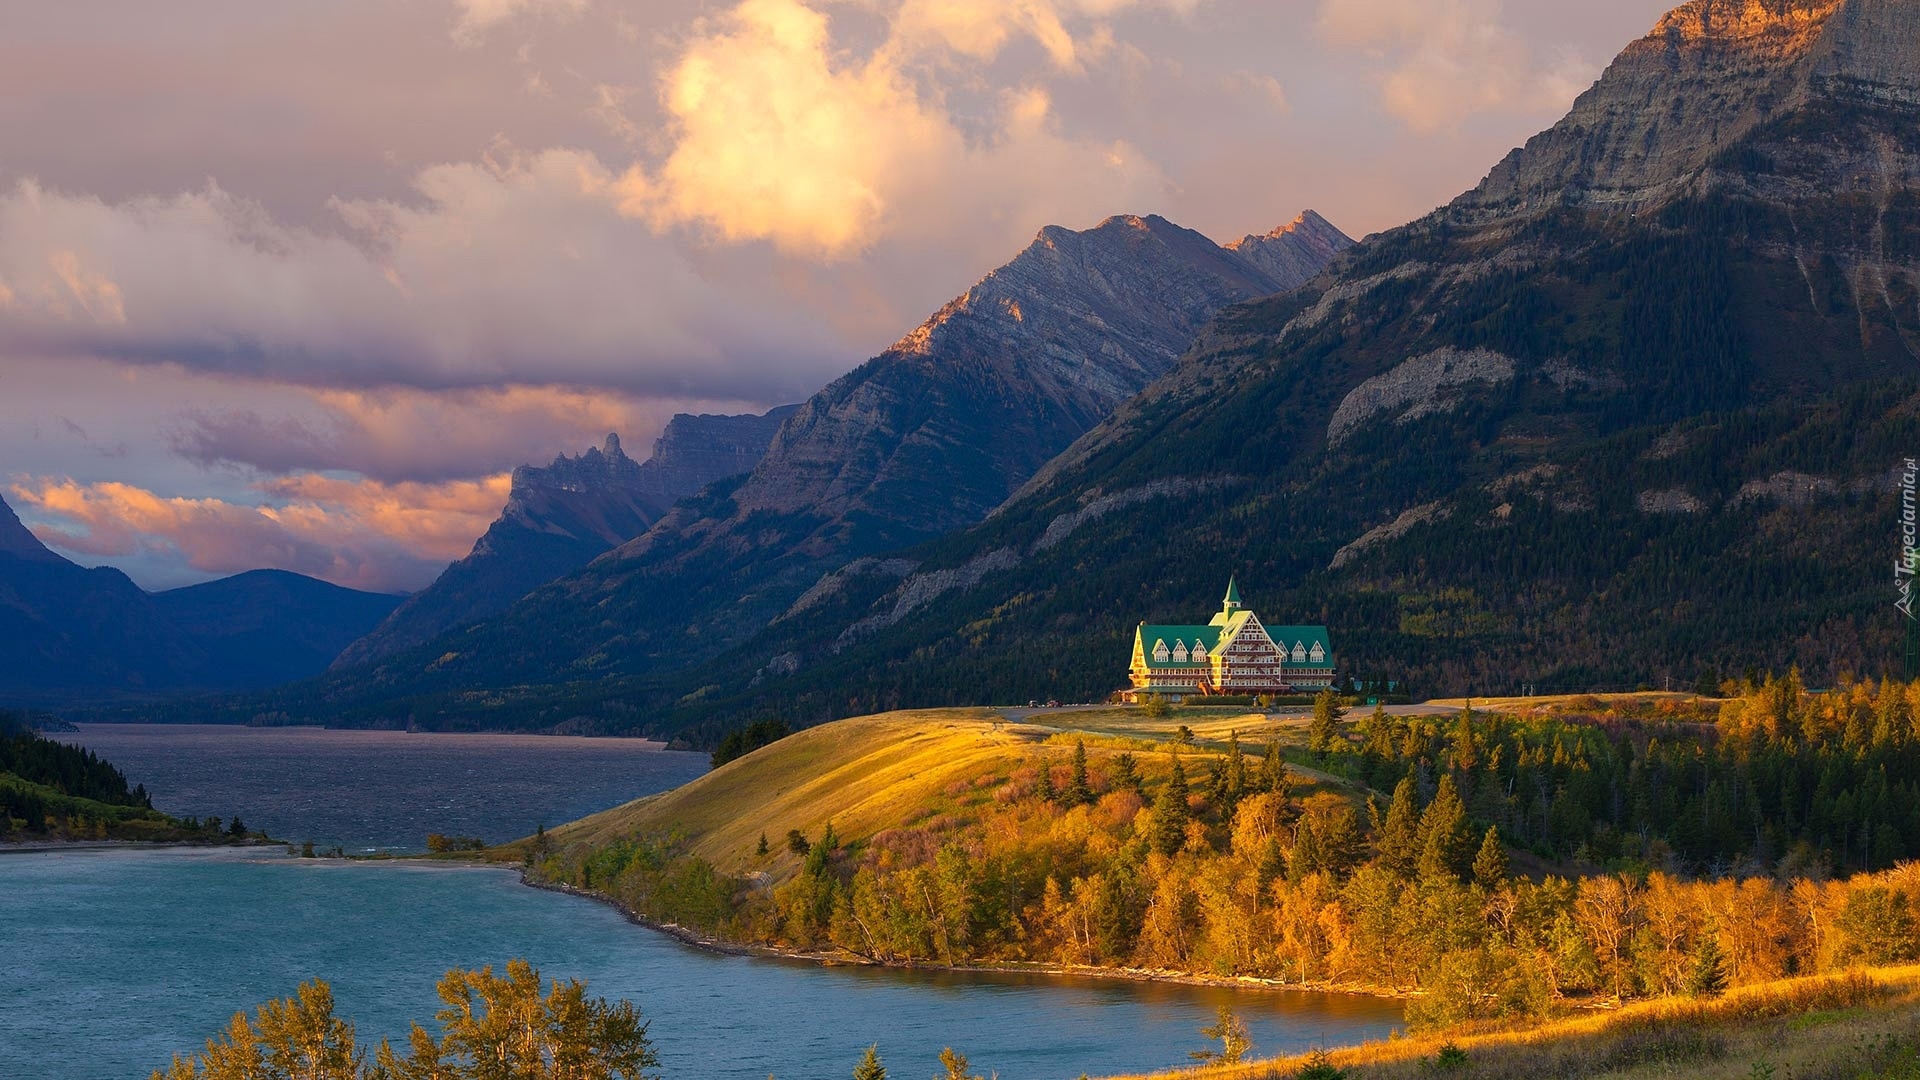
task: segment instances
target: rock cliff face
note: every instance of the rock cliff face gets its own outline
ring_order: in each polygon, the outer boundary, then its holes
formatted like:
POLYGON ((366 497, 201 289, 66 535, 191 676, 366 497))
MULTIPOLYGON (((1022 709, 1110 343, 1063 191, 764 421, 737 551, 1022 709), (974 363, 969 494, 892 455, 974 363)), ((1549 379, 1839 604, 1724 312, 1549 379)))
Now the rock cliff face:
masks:
POLYGON ((1911 106, 1920 101, 1920 73, 1912 68, 1912 47, 1920 37, 1920 8, 1907 0, 1696 0, 1669 13, 1648 36, 1627 48, 1561 122, 1515 151, 1454 206, 1464 221, 1575 206, 1633 211, 1720 188, 1825 196, 1776 182, 1754 154, 1728 156, 1726 150, 1758 133, 1766 145, 1751 148, 1759 155, 1776 148, 1797 159, 1824 159, 1819 170, 1846 189, 1884 186, 1890 164, 1911 178, 1911 155, 1887 162, 1873 144, 1817 139, 1820 123, 1847 106, 1911 106), (1809 121, 1772 134, 1762 130, 1787 116, 1809 121))
POLYGON ((617 435, 609 434, 604 445, 573 456, 562 454, 547 466, 521 466, 514 471, 507 505, 468 556, 450 565, 432 585, 411 597, 375 629, 340 652, 333 667, 346 668, 372 661, 504 610, 536 588, 587 565, 591 560, 646 531, 676 502, 713 482, 748 471, 765 454, 769 439, 796 407, 787 405, 758 416, 676 415, 667 425, 647 462, 638 464, 624 453, 617 435))
POLYGON ((1314 210, 1306 210, 1294 221, 1263 235, 1250 235, 1228 245, 1228 249, 1263 271, 1286 291, 1303 285, 1324 270, 1335 256, 1353 245, 1353 241, 1314 210))
MULTIPOLYGON (((1011 262, 987 275, 896 344, 805 402, 784 423, 752 473, 679 505, 640 536, 431 655, 423 648, 371 674, 377 686, 574 678, 583 669, 647 672, 685 667, 737 642, 776 619, 828 573, 858 559, 924 541, 980 520, 1054 455, 1171 367, 1218 309, 1285 290, 1322 268, 1352 241, 1310 213, 1291 226, 1227 249, 1158 217, 1115 217, 1084 233, 1049 226, 1011 262)), ((880 578, 855 574, 856 592, 880 578)))

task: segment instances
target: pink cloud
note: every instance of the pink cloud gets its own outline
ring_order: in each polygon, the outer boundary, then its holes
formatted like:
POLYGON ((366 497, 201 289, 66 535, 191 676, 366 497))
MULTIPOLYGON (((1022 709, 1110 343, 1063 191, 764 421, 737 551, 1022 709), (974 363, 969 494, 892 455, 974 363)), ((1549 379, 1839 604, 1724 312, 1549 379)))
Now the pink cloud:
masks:
POLYGON ((198 571, 222 574, 267 567, 303 573, 349 587, 385 591, 415 590, 431 581, 446 563, 465 554, 505 502, 509 480, 504 474, 476 481, 389 484, 306 474, 260 484, 261 503, 250 506, 216 498, 168 497, 123 482, 83 483, 68 479, 28 478, 10 485, 11 492, 41 523, 34 531, 47 544, 83 555, 121 556, 139 553, 176 555, 198 571))

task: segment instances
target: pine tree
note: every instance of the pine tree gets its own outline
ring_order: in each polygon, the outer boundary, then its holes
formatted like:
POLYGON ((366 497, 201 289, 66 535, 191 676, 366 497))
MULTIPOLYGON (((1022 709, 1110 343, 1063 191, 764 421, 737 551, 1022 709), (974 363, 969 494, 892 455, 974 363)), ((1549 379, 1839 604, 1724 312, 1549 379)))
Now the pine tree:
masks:
POLYGON ((1445 876, 1459 877, 1466 866, 1466 854, 1470 840, 1465 811, 1450 774, 1442 775, 1435 797, 1421 817, 1420 828, 1421 852, 1415 873, 1420 880, 1435 879, 1445 876))
POLYGON ((1335 738, 1336 730, 1335 726, 1339 713, 1336 698, 1331 688, 1326 688, 1317 696, 1309 732, 1309 749, 1315 754, 1323 757, 1331 751, 1335 738))
POLYGON ((1230 731, 1228 744, 1226 793, 1227 813, 1230 818, 1232 809, 1247 792, 1249 778, 1245 757, 1239 742, 1236 731, 1230 731))
POLYGON ((946 1071, 944 1077, 937 1080, 980 1080, 982 1079, 969 1073, 970 1062, 967 1057, 948 1046, 942 1050, 939 1060, 946 1071))
POLYGON ((1382 866, 1400 877, 1410 878, 1415 871, 1421 850, 1419 823, 1420 817, 1416 802, 1416 783, 1409 775, 1396 786, 1386 817, 1380 827, 1377 845, 1382 866))
POLYGON ((853 1080, 886 1080, 886 1071, 877 1051, 877 1043, 868 1047, 863 1058, 853 1071, 853 1080))
POLYGON ((1276 794, 1284 800, 1290 797, 1292 788, 1292 779, 1282 755, 1278 741, 1271 741, 1266 745, 1259 774, 1261 789, 1276 794))
POLYGON ((1144 787, 1142 779, 1138 773, 1136 760, 1131 752, 1123 752, 1114 759, 1114 783, 1117 788, 1132 791, 1137 794, 1144 794, 1144 787))
POLYGON ((1509 864, 1506 850, 1500 839, 1497 828, 1490 825, 1472 865, 1473 881, 1491 893, 1505 885, 1509 875, 1509 864))
POLYGON ((756 850, 756 855, 764 857, 770 852, 769 843, 765 833, 763 831, 760 835, 756 850))
POLYGON ((1188 801, 1189 791, 1184 769, 1179 758, 1174 756, 1169 776, 1162 787, 1153 808, 1151 844, 1154 850, 1164 855, 1171 856, 1179 851, 1185 842, 1186 827, 1189 819, 1188 801))
POLYGON ((1049 762, 1042 760, 1037 771, 1037 793, 1042 802, 1050 804, 1055 802, 1059 797, 1054 785, 1049 762))
POLYGON ((1066 801, 1069 806, 1085 805, 1094 802, 1094 795, 1090 785, 1087 754, 1084 741, 1076 739, 1072 764, 1072 774, 1066 794, 1066 801))
POLYGON ((1687 991, 1692 997, 1717 997, 1727 989, 1728 979, 1725 969, 1725 957, 1714 935, 1707 935, 1701 941, 1694 955, 1694 963, 1687 980, 1687 991))

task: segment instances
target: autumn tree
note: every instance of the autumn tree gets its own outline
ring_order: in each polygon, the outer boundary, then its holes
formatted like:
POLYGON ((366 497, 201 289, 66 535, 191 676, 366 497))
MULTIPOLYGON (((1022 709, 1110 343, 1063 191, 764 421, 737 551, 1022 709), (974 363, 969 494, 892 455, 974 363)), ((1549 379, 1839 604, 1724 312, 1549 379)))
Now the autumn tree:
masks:
POLYGON ((877 1043, 868 1047, 862 1059, 852 1072, 853 1080, 886 1080, 887 1073, 877 1051, 877 1043))
POLYGON ((1222 1043, 1222 1049, 1216 1051, 1212 1049, 1191 1052, 1190 1057, 1209 1064, 1238 1065, 1252 1045, 1245 1023, 1224 1003, 1218 1007, 1216 1022, 1212 1025, 1201 1029, 1200 1034, 1210 1039, 1219 1039, 1222 1043))

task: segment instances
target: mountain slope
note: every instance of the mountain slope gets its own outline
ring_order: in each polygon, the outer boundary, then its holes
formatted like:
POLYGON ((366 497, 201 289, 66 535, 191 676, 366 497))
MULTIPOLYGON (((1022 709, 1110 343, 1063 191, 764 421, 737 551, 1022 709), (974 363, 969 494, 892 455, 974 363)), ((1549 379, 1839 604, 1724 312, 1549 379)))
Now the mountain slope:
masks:
POLYGON ((984 524, 899 556, 886 582, 847 572, 802 613, 662 691, 656 729, 718 729, 744 714, 805 722, 882 709, 1103 694, 1123 684, 1131 626, 1201 612, 1232 571, 1263 618, 1330 625, 1343 675, 1408 677, 1420 694, 1602 688, 1714 678, 1798 663, 1816 680, 1897 665, 1902 624, 1891 608, 1898 467, 1920 440, 1920 5, 1884 0, 1761 4, 1708 0, 1683 6, 1621 56, 1567 116, 1446 209, 1369 242, 1301 292, 1223 311, 1180 365, 1049 465, 984 524))
POLYGON ((1264 261, 1280 267, 1283 252, 1297 250, 1288 278, 1275 277, 1258 262, 1159 218, 1117 217, 1083 233, 1049 227, 1015 260, 993 272, 883 354, 821 391, 789 417, 753 473, 680 504, 649 531, 577 573, 536 592, 497 619, 382 664, 337 691, 359 696, 406 695, 430 688, 554 681, 674 670, 711 656, 767 625, 828 571, 854 559, 918 543, 979 520, 1052 457, 1168 368, 1214 312, 1230 303, 1280 291, 1349 242, 1316 217, 1259 244, 1264 261))
POLYGON ((514 471, 507 506, 467 556, 451 564, 431 585, 412 596, 373 631, 341 651, 333 667, 346 668, 373 661, 500 612, 540 586, 582 568, 599 555, 645 532, 675 502, 718 480, 748 472, 764 454, 775 432, 796 407, 787 405, 762 415, 724 416, 678 414, 670 420, 646 462, 636 463, 622 451, 617 435, 575 457, 562 454, 548 467, 522 466, 514 471))
POLYGON ((359 592, 281 571, 258 571, 151 595, 117 569, 80 567, 44 547, 0 498, 0 702, 47 704, 203 690, 253 689, 320 673, 343 645, 364 633, 398 605, 400 597, 359 592))
POLYGON ((259 688, 307 677, 323 669, 348 645, 393 612, 403 597, 348 589, 302 575, 276 570, 256 570, 205 583, 161 592, 152 596, 157 613, 204 653, 206 661, 182 674, 186 685, 225 688, 259 688))

